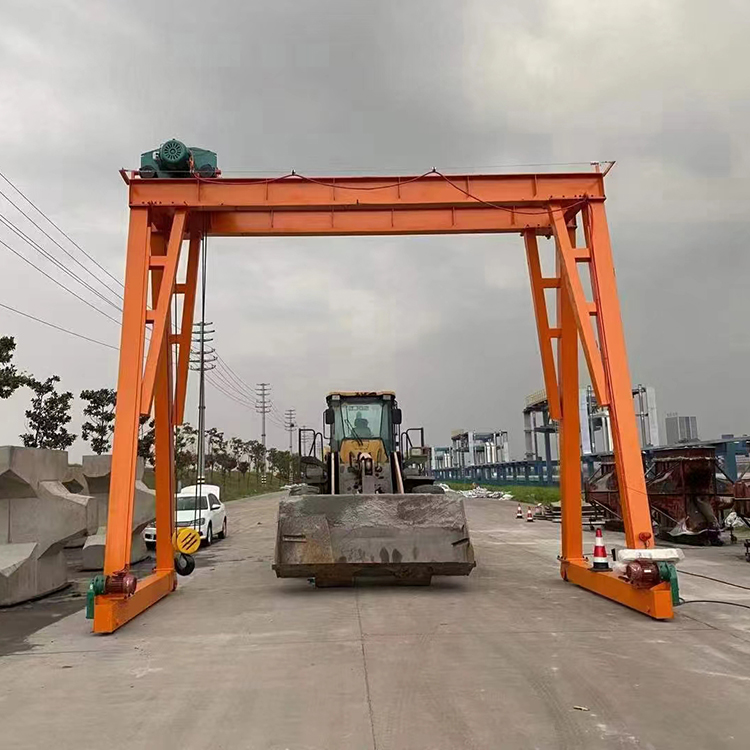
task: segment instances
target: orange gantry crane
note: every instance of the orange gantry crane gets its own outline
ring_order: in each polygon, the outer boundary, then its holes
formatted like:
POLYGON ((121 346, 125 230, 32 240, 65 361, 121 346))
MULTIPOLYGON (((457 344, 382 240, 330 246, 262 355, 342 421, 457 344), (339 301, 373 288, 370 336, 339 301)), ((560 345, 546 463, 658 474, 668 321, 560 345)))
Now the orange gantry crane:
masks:
POLYGON ((648 565, 629 578, 593 570, 583 551, 578 396, 580 343, 599 405, 609 407, 627 547, 638 552, 654 546, 606 213, 603 173, 596 164, 591 171, 571 173, 445 175, 435 170, 415 177, 339 177, 309 178, 293 172, 274 179, 205 177, 206 170, 191 169, 171 178, 152 171, 121 172, 129 188, 130 216, 104 581, 93 603, 93 631, 110 633, 175 589, 173 431, 184 415, 192 325, 202 241, 205 237, 377 235, 516 233, 524 238, 545 383, 551 417, 559 422, 562 523, 561 575, 566 580, 661 620, 673 616, 670 580, 648 565), (135 582, 129 568, 139 417, 154 413, 157 559, 153 573, 135 582), (557 270, 553 276, 543 276, 537 237, 554 237, 557 270), (171 312, 175 294, 184 297, 179 332, 171 312), (177 279, 185 244, 188 248, 185 278, 177 279), (592 293, 588 298, 581 271, 588 271, 592 293), (551 311, 545 291, 553 290, 557 305, 551 311))

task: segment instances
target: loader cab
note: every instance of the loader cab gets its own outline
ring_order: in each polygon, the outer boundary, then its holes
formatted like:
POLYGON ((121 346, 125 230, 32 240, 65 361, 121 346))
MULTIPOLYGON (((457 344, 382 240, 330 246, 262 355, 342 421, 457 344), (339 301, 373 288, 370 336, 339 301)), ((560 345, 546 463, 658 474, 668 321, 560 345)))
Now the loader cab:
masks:
POLYGON ((396 403, 395 396, 392 392, 365 392, 343 393, 330 393, 327 398, 328 407, 324 413, 324 420, 330 431, 329 445, 331 451, 342 452, 359 449, 365 444, 380 443, 386 457, 397 450, 399 426, 401 422, 401 412, 396 403))

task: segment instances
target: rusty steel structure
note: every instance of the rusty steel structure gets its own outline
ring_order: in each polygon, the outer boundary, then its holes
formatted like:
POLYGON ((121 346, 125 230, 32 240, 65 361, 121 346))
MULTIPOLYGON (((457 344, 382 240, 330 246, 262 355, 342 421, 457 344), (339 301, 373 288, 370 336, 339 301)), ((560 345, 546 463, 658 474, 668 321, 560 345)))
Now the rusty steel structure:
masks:
POLYGON ((139 581, 132 595, 107 591, 95 597, 93 627, 95 632, 111 632, 175 589, 173 428, 183 420, 198 266, 204 237, 379 235, 495 233, 519 233, 524 240, 550 416, 560 423, 560 480, 562 499, 562 542, 561 573, 564 579, 659 619, 673 616, 668 582, 641 589, 612 573, 593 572, 584 552, 581 525, 581 488, 578 402, 580 345, 583 350, 598 404, 609 407, 627 547, 644 549, 654 545, 605 206, 604 172, 597 165, 590 171, 563 173, 445 175, 435 171, 411 177, 307 177, 293 173, 275 179, 187 177, 183 179, 141 178, 137 172, 121 172, 128 185, 130 213, 109 513, 104 574, 116 577, 128 569, 139 417, 153 413, 156 427, 155 454, 157 547, 155 572, 139 581), (554 237, 556 273, 542 274, 538 236, 554 237), (172 320, 172 303, 176 295, 183 299, 181 321, 172 320), (184 243, 187 247, 186 276, 177 278, 184 243), (592 294, 587 298, 583 274, 589 275, 592 294), (548 307, 547 291, 557 299, 548 307))
MULTIPOLYGON (((664 539, 714 543, 718 542, 721 526, 721 513, 735 506, 735 485, 725 473, 716 456, 715 448, 711 446, 688 446, 680 448, 665 448, 644 452, 644 474, 653 523, 658 535, 664 539)), ((602 507, 615 525, 622 520, 622 508, 614 456, 602 461, 598 469, 584 484, 585 497, 588 502, 602 507)))

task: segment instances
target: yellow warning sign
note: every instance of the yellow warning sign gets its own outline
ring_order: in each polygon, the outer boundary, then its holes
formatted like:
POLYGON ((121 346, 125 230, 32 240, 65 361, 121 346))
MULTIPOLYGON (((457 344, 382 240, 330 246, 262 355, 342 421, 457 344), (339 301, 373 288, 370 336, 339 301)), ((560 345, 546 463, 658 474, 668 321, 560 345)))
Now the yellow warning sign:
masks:
POLYGON ((177 529, 173 543, 175 548, 180 552, 187 554, 193 554, 199 549, 201 540, 198 530, 188 527, 177 529))

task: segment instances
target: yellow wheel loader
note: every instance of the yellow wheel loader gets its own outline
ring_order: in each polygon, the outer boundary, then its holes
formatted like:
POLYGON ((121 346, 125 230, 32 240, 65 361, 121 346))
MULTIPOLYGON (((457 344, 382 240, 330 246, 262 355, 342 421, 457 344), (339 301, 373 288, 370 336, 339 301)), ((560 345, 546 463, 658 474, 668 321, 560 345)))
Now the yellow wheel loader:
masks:
POLYGON ((312 446, 308 451, 300 431, 300 469, 302 484, 293 488, 288 499, 280 501, 274 567, 277 577, 300 577, 312 579, 318 587, 352 585, 357 578, 386 578, 405 585, 429 585, 433 575, 468 575, 476 565, 462 497, 445 494, 429 477, 422 429, 420 446, 413 445, 409 430, 401 433, 401 413, 393 392, 335 392, 328 395, 324 419, 328 436, 312 430, 312 446))

